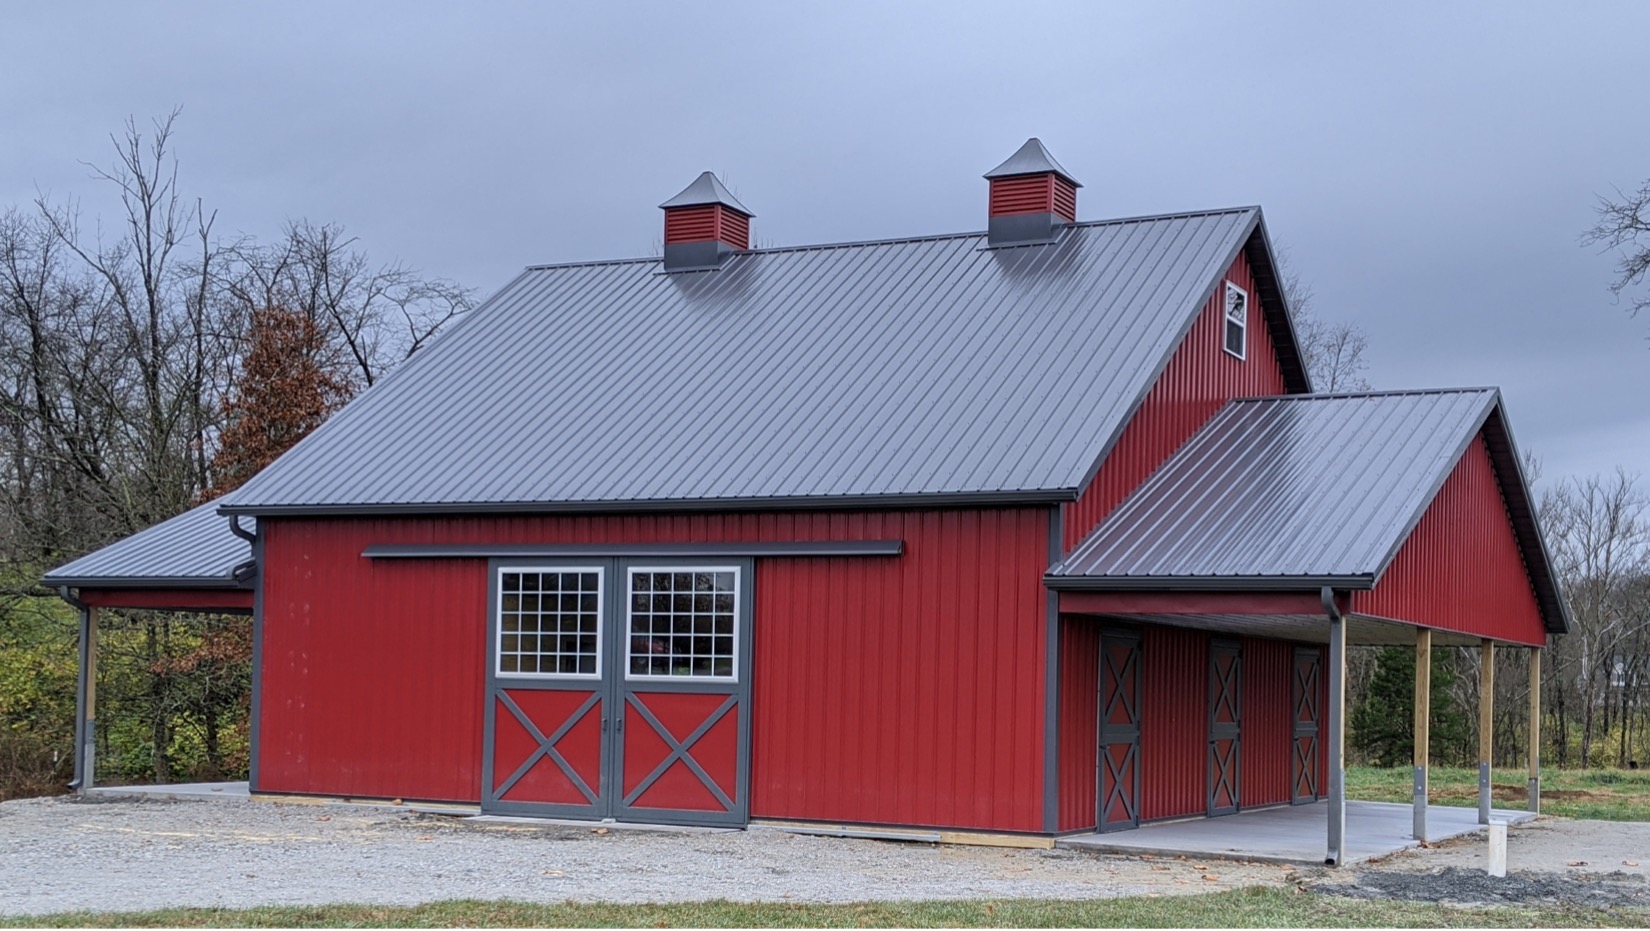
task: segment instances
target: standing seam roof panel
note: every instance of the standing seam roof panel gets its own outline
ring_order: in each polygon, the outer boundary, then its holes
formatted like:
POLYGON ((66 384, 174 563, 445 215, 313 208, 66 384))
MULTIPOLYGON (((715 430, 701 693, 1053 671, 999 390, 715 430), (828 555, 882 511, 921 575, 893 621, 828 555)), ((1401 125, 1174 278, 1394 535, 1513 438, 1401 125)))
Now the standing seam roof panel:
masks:
POLYGON ((1258 210, 1244 209, 1073 225, 1055 245, 989 249, 982 234, 899 241, 735 253, 716 271, 662 274, 657 260, 533 268, 238 490, 229 510, 400 505, 539 504, 997 492, 1074 492, 1129 415, 1201 306, 1201 299, 1258 221, 1258 210))

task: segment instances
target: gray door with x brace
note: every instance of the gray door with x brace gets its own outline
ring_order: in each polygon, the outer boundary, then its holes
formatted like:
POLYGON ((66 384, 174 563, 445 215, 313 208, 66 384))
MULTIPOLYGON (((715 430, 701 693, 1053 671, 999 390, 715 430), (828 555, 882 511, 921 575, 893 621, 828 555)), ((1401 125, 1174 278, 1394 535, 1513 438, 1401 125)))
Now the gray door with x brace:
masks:
POLYGON ((488 681, 483 761, 483 811, 498 813, 665 823, 742 824, 748 820, 751 605, 751 560, 698 561, 626 559, 544 560, 496 559, 490 565, 488 681))

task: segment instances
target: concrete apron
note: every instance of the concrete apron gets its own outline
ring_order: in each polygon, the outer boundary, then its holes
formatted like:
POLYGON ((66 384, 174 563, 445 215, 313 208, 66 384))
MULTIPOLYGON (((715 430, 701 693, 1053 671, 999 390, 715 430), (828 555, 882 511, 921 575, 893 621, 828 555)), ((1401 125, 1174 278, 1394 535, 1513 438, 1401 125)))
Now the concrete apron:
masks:
MULTIPOLYGON (((1180 856, 1322 866, 1325 858, 1328 802, 1307 805, 1287 806, 1247 811, 1228 816, 1149 824, 1134 830, 1103 834, 1085 834, 1060 838, 1055 846, 1126 855, 1180 856)), ((1410 804, 1347 801, 1343 867, 1382 857, 1420 844, 1411 837, 1413 808, 1410 804)), ((1428 839, 1431 843, 1484 831, 1476 808, 1428 805, 1428 839)), ((1536 817, 1528 811, 1492 810, 1490 819, 1516 825, 1536 817)))

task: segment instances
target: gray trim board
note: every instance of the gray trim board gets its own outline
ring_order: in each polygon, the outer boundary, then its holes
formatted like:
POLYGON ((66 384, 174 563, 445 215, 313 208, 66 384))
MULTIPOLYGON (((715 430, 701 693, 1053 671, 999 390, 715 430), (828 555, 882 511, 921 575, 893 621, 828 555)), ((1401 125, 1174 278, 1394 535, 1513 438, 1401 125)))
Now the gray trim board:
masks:
MULTIPOLYGON (((1059 826, 1059 765, 1060 629, 1059 596, 1057 592, 1045 589, 1045 703, 1043 805, 1044 832, 1055 833, 1059 826)), ((1063 507, 1057 506, 1050 509, 1048 536, 1048 566, 1055 566, 1063 559, 1063 507)))
MULTIPOLYGON (((259 571, 254 578, 253 588, 251 689, 249 715, 248 782, 249 792, 259 792, 260 778, 260 760, 262 688, 264 649, 265 601, 263 573, 259 571)), ((264 533, 258 528, 251 543, 255 563, 260 570, 263 565, 265 542, 264 533)))
POLYGON ((868 540, 864 541, 828 541, 662 544, 388 544, 368 546, 362 553, 362 557, 374 559, 470 558, 602 558, 628 556, 641 557, 778 557, 899 556, 903 551, 903 540, 868 540))
POLYGON ((42 583, 55 587, 66 586, 81 589, 185 589, 212 590, 253 590, 256 585, 250 585, 231 576, 223 577, 99 577, 83 578, 47 576, 42 583))
POLYGON ((1044 584, 1053 591, 1226 591, 1233 592, 1316 591, 1326 586, 1338 589, 1366 590, 1374 587, 1374 577, 1367 575, 1345 576, 1081 576, 1045 575, 1044 584))
POLYGON ((1016 491, 775 497, 609 500, 549 502, 443 502, 400 504, 284 505, 221 505, 218 512, 225 515, 279 516, 405 516, 455 514, 664 513, 757 511, 803 509, 909 509, 938 507, 1039 506, 1076 500, 1079 491, 1075 487, 1016 491))

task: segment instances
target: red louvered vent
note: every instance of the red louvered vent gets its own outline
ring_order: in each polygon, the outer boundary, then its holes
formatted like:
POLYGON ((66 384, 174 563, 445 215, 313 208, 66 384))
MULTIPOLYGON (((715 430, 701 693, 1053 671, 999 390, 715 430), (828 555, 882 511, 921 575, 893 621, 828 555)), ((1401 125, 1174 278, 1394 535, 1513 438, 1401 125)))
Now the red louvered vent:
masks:
POLYGON ((721 220, 719 239, 736 249, 745 250, 749 248, 749 239, 750 219, 735 211, 719 208, 721 220))
POLYGON ((1070 182, 1056 175, 1050 175, 1053 198, 1053 212, 1068 222, 1076 222, 1076 187, 1070 182))
POLYGON ((721 205, 712 204, 699 206, 675 208, 666 211, 665 224, 665 244, 669 245, 719 240, 739 250, 749 249, 749 218, 721 205))
POLYGON ((723 208, 717 205, 705 205, 667 210, 665 218, 665 245, 718 239, 718 220, 723 208))
POLYGON ((1054 212, 1052 185, 1055 177, 1051 174, 1040 174, 996 179, 992 179, 990 186, 989 217, 1054 212))

